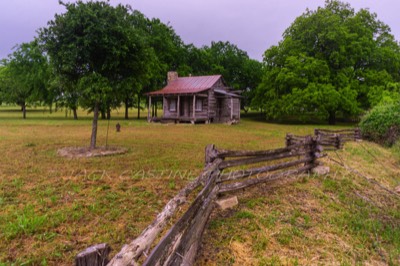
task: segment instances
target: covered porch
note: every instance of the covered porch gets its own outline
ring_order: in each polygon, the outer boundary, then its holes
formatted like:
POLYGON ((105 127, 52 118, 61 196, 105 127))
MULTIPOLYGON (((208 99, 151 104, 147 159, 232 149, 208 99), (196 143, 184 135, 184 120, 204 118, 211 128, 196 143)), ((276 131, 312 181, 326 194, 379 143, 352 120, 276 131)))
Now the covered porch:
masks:
POLYGON ((167 122, 182 123, 192 123, 192 124, 200 122, 205 123, 209 123, 208 96, 206 93, 195 93, 191 94, 169 94, 149 95, 148 102, 148 122, 162 122, 169 123, 167 122), (161 102, 163 111, 161 116, 158 116, 157 110, 160 102, 161 102))

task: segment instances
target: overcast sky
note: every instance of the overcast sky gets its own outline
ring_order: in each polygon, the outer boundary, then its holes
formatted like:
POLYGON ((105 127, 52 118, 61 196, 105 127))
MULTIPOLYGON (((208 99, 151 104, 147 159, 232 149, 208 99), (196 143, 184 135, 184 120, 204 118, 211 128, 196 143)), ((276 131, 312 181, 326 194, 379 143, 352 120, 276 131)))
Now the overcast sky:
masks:
MULTIPOLYGON (((261 60, 263 52, 269 47, 278 43, 281 39, 283 31, 291 24, 296 17, 300 15, 308 8, 313 9, 324 4, 324 0, 110 0, 112 4, 129 4, 151 18, 156 17, 165 23, 170 23, 185 43, 192 43, 197 46, 208 45, 213 41, 229 41, 247 52, 252 58, 261 60)), ((64 8, 58 4, 58 0, 0 0, 0 59, 7 56, 15 45, 32 40, 38 28, 46 26, 47 21, 53 19, 55 13, 64 13, 64 8)), ((348 0, 354 9, 367 8, 378 14, 378 18, 390 26, 396 39, 400 41, 400 18, 398 14, 400 9, 400 0, 348 0)))

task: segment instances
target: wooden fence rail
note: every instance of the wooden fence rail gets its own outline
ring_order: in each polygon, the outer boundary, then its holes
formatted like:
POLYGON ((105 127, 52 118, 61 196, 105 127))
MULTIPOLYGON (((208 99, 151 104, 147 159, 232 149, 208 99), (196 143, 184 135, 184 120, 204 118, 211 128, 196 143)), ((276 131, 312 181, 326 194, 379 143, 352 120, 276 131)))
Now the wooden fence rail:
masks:
MULTIPOLYGON (((193 202, 182 216, 162 238, 144 261, 143 265, 192 265, 195 260, 207 222, 219 196, 262 183, 309 172, 318 165, 318 158, 323 157, 323 147, 332 148, 341 148, 344 142, 352 136, 352 139, 357 139, 361 136, 354 130, 329 131, 316 129, 315 136, 297 136, 287 133, 286 140, 286 147, 272 150, 246 151, 219 150, 213 145, 207 145, 205 152, 205 166, 204 171, 184 188, 172 199, 166 205, 151 224, 135 239, 129 244, 124 246, 111 260, 107 265, 116 266, 138 265, 138 261, 143 254, 149 251, 158 235, 163 231, 169 221, 175 214, 179 206, 185 203, 190 193, 199 187, 203 187, 193 202), (228 173, 227 168, 240 167, 252 164, 257 165, 247 169, 234 169, 228 173)), ((105 248, 103 253, 93 246, 78 255, 76 259, 76 265, 83 266, 93 266, 106 265, 109 247, 101 245, 105 248)))
POLYGON ((320 136, 323 138, 327 138, 331 137, 332 138, 335 134, 339 136, 344 142, 361 140, 362 136, 360 128, 354 128, 350 129, 333 130, 323 129, 315 129, 314 131, 314 135, 316 136, 320 136))
MULTIPOLYGON (((314 129, 314 137, 317 140, 318 144, 324 147, 324 150, 334 150, 343 148, 345 142, 352 141, 357 141, 362 139, 361 132, 359 128, 352 129, 331 130, 323 129, 314 129)), ((306 136, 298 136, 288 133, 285 138, 287 147, 292 145, 301 144, 305 142, 306 136)))
POLYGON ((179 206, 187 202, 187 198, 191 192, 205 183, 213 176, 215 171, 219 171, 218 165, 222 160, 217 160, 213 163, 208 165, 198 177, 184 188, 172 199, 167 203, 162 212, 159 213, 153 223, 146 228, 140 235, 129 244, 124 246, 119 253, 115 255, 108 265, 117 266, 130 265, 139 259, 150 247, 161 232, 165 227, 167 223, 173 216, 176 212, 179 206))

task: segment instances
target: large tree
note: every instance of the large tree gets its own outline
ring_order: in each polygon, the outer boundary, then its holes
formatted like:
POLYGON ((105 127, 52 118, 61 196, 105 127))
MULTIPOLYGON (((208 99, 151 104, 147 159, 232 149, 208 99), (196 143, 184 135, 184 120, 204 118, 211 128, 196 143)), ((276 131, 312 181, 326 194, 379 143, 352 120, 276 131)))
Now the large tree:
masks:
POLYGON ((297 116, 303 118, 317 117, 328 120, 330 124, 334 124, 338 115, 357 115, 363 108, 367 108, 372 104, 369 100, 370 88, 374 86, 387 86, 387 82, 399 82, 400 53, 398 45, 390 33, 390 28, 377 19, 376 15, 364 9, 356 12, 347 4, 337 1, 326 1, 325 7, 321 7, 314 11, 308 10, 294 21, 290 27, 284 32, 282 41, 265 52, 264 57, 265 71, 262 82, 258 88, 253 104, 265 110, 268 118, 280 118, 288 115, 297 116))
POLYGON ((195 46, 191 45, 186 46, 186 53, 183 55, 186 63, 177 70, 181 73, 188 74, 200 75, 221 74, 228 85, 236 90, 242 90, 244 97, 242 103, 242 107, 248 106, 250 101, 253 96, 253 90, 257 87, 261 80, 262 74, 262 65, 260 62, 250 58, 246 52, 242 50, 232 43, 219 41, 220 42, 212 42, 210 46, 205 46, 201 48, 196 48, 195 46))
POLYGON ((54 20, 48 22, 48 27, 40 30, 40 37, 49 55, 60 82, 60 88, 65 89, 65 94, 78 96, 79 104, 93 112, 92 134, 89 148, 96 148, 97 126, 100 108, 110 108, 110 103, 115 103, 125 89, 129 86, 133 87, 149 71, 147 66, 148 52, 141 36, 138 31, 132 24, 130 18, 130 7, 120 5, 113 7, 107 2, 96 2, 92 1, 86 2, 78 1, 74 3, 60 3, 66 7, 67 13, 56 15, 54 20))
POLYGON ((26 117, 26 108, 27 104, 34 104, 40 102, 51 102, 48 96, 48 88, 51 77, 51 73, 47 57, 36 40, 29 43, 24 43, 18 46, 16 50, 3 61, 3 66, 0 72, 0 86, 2 101, 19 105, 21 108, 24 120, 26 117))
MULTIPOLYGON (((181 70, 186 69, 185 66, 186 61, 184 55, 186 47, 180 37, 177 35, 172 27, 163 23, 158 18, 149 19, 138 11, 134 11, 131 20, 132 25, 139 30, 141 35, 145 41, 150 50, 149 55, 149 66, 150 70, 145 80, 138 83, 135 92, 136 92, 138 112, 138 119, 140 116, 140 102, 142 93, 159 89, 166 84, 166 73, 171 70, 177 70, 183 74, 181 70)), ((128 96, 131 91, 127 91, 128 96)))

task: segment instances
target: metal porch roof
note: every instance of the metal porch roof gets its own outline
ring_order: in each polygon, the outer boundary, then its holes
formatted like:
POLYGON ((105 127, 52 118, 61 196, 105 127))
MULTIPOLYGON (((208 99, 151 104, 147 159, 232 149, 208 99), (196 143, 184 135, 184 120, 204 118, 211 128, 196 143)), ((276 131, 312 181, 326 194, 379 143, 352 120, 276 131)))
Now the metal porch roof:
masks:
POLYGON ((242 96, 234 93, 225 91, 226 90, 215 89, 214 91, 215 93, 229 96, 237 98, 243 98, 242 96))
POLYGON ((155 95, 178 94, 191 94, 201 92, 209 89, 213 87, 213 85, 223 76, 219 75, 213 75, 211 76, 201 76, 185 77, 181 77, 176 80, 171 82, 165 87, 161 90, 156 91, 148 93, 148 95, 155 95))

